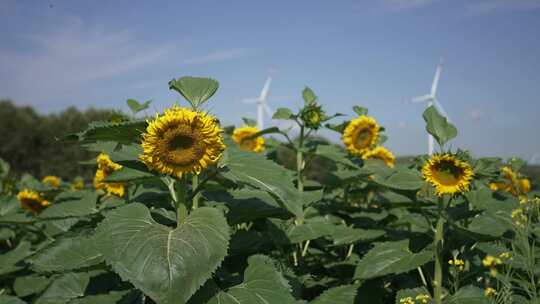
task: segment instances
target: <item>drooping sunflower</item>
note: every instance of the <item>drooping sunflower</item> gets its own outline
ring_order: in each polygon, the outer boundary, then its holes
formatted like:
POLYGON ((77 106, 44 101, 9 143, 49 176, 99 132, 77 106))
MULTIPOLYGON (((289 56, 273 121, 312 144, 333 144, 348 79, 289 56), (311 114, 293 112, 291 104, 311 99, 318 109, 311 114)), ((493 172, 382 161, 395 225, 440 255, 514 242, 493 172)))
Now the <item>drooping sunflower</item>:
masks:
POLYGON ((50 202, 43 198, 38 192, 32 190, 24 189, 17 194, 17 199, 19 200, 21 207, 29 211, 34 215, 41 213, 44 209, 50 205, 50 202))
POLYGON ((503 191, 508 192, 516 196, 523 196, 527 193, 530 192, 531 188, 530 180, 526 178, 519 178, 517 173, 512 170, 511 168, 506 166, 501 169, 503 175, 505 180, 504 181, 494 182, 489 184, 490 189, 494 191, 503 191))
POLYGON ((122 166, 118 164, 113 162, 108 155, 104 153, 100 153, 97 158, 98 169, 96 171, 93 182, 95 188, 103 190, 108 194, 123 197, 125 192, 125 183, 119 183, 105 182, 104 179, 112 173, 122 168, 122 166))
POLYGON ((394 167, 395 161, 395 157, 392 152, 389 151, 389 150, 382 146, 377 146, 376 148, 372 149, 369 150, 362 155, 362 159, 367 159, 374 158, 382 160, 386 165, 390 167, 394 167))
POLYGON ((214 117, 206 113, 193 111, 189 109, 179 107, 175 105, 172 109, 167 109, 163 115, 158 115, 149 124, 143 136, 142 144, 143 152, 140 157, 149 169, 162 173, 179 177, 186 173, 198 174, 204 169, 219 160, 225 147, 222 137, 222 130, 214 117))
POLYGON ((260 131, 257 127, 249 126, 242 126, 244 127, 237 128, 233 131, 232 138, 235 142, 239 144, 239 145, 242 150, 256 152, 260 152, 264 151, 265 147, 265 141, 263 137, 259 136, 255 138, 248 139, 246 138, 250 136, 259 132, 260 131))
POLYGON ((48 175, 50 176, 45 176, 42 180, 43 183, 52 186, 53 188, 57 188, 59 187, 61 183, 61 179, 59 177, 55 176, 48 175))
POLYGON ((342 140, 350 154, 357 156, 361 156, 368 151, 370 147, 374 145, 378 141, 380 127, 374 118, 363 115, 358 118, 351 120, 343 132, 342 140))
POLYGON ((425 164, 422 169, 424 179, 434 186, 438 196, 442 196, 444 194, 453 194, 468 191, 471 182, 473 177, 474 173, 471 167, 467 162, 457 159, 454 155, 448 154, 435 154, 425 164))

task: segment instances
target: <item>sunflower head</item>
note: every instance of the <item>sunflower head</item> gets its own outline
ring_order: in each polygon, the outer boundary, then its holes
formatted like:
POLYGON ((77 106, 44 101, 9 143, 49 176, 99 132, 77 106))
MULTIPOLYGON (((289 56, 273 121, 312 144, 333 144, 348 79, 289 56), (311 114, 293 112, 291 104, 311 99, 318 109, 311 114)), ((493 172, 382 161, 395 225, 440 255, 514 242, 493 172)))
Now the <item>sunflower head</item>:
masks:
POLYGON ((368 159, 373 158, 382 160, 386 165, 390 167, 394 167, 395 161, 395 156, 389 150, 382 146, 379 146, 375 148, 370 150, 369 150, 362 155, 362 159, 368 159))
POLYGON ((473 177, 474 173, 471 167, 467 162, 457 159, 454 155, 448 154, 440 155, 436 154, 429 159, 423 166, 422 171, 425 180, 432 184, 435 188, 437 195, 441 196, 444 194, 454 194, 468 191, 471 182, 473 177))
POLYGON ((516 196, 523 196, 531 190, 530 180, 526 178, 519 178, 518 173, 514 172, 511 167, 507 166, 501 168, 501 172, 504 179, 501 181, 493 182, 489 184, 490 189, 494 191, 504 191, 512 194, 516 196))
POLYGON ((113 162, 108 155, 104 153, 100 153, 97 158, 98 169, 96 171, 93 182, 95 188, 103 190, 108 194, 123 197, 125 192, 125 183, 117 183, 105 182, 104 179, 115 171, 116 171, 122 168, 122 166, 118 164, 113 162))
POLYGON ((358 118, 351 120, 343 132, 342 140, 350 154, 358 156, 361 156, 368 151, 370 147, 374 145, 378 141, 380 127, 374 118, 363 115, 358 118))
POLYGON ((43 184, 47 184, 54 188, 58 188, 59 187, 61 183, 61 179, 59 177, 50 175, 49 176, 45 176, 42 180, 43 184))
POLYGON ((305 106, 301 111, 300 118, 303 122, 306 127, 317 130, 325 119, 326 116, 321 106, 314 103, 305 106))
POLYGON ((140 157, 149 169, 162 173, 179 177, 186 173, 198 174, 204 169, 219 160, 225 147, 222 138, 222 131, 214 117, 206 113, 193 111, 189 109, 173 106, 173 108, 165 110, 163 115, 158 115, 149 124, 143 136, 142 144, 143 152, 140 157))
POLYGON ((242 150, 256 152, 260 152, 264 151, 265 147, 265 141, 263 137, 259 136, 255 138, 247 139, 251 136, 261 131, 257 127, 249 126, 244 126, 239 128, 234 129, 232 136, 233 141, 234 141, 239 145, 242 150))
POLYGON ((17 198, 21 205, 21 207, 29 211, 33 214, 36 215, 42 212, 46 207, 50 205, 50 202, 44 199, 39 193, 32 190, 24 189, 17 194, 17 198))

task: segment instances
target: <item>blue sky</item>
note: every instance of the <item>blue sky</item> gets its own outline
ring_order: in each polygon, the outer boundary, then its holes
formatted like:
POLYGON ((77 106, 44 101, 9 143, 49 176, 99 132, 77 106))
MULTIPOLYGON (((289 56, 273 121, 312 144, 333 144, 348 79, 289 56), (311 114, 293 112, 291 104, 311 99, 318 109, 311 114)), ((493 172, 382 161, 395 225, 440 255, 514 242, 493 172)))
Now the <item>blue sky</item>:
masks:
POLYGON ((255 106, 241 104, 240 99, 258 95, 267 76, 273 76, 269 102, 272 107, 286 106, 297 109, 301 104, 300 93, 306 84, 316 92, 327 111, 352 114, 352 105, 364 105, 387 130, 387 146, 399 155, 424 153, 428 146, 421 115, 425 106, 403 102, 408 98, 428 93, 436 66, 441 56, 446 60, 437 96, 460 131, 452 146, 468 149, 478 156, 518 156, 527 160, 540 151, 539 129, 540 99, 540 0, 384 0, 362 1, 173 1, 159 3, 155 1, 0 1, 0 98, 10 98, 18 104, 29 104, 44 112, 58 111, 72 104, 83 109, 91 106, 125 109, 126 98, 154 100, 152 112, 163 109, 181 98, 168 90, 167 81, 180 76, 211 76, 220 82, 220 89, 207 108, 226 123, 239 124, 242 116, 255 117, 255 106))

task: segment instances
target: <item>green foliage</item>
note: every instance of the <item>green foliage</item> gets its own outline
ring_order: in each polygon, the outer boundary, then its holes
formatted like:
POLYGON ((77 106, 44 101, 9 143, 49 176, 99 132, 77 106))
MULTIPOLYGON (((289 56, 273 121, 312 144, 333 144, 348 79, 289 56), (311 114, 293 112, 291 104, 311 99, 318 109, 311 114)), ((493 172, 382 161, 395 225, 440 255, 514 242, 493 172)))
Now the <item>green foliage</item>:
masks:
POLYGON ((438 113, 437 109, 433 106, 429 106, 423 113, 423 117, 427 124, 426 127, 427 132, 433 136, 437 141, 441 147, 445 145, 448 141, 457 136, 457 128, 446 119, 447 118, 438 113))
POLYGON ((169 82, 169 86, 171 90, 174 90, 181 94, 194 108, 198 108, 205 102, 214 95, 219 87, 219 83, 211 78, 187 77, 182 77, 178 79, 174 79, 169 82))
MULTIPOLYGON (((297 123, 300 132, 294 139, 286 128, 270 127, 250 137, 265 136, 266 150, 261 153, 244 152, 224 133, 226 148, 218 162, 210 165, 199 174, 187 173, 179 177, 167 176, 150 169, 140 160, 142 135, 147 127, 146 119, 133 117, 149 104, 127 101, 134 114, 97 118, 98 122, 85 122, 86 129, 61 129, 76 134, 69 137, 89 151, 78 154, 93 174, 96 162, 92 157, 102 151, 123 168, 105 174, 104 183, 120 184, 126 189, 122 198, 93 188, 90 173, 81 186, 73 187, 74 176, 66 175, 58 187, 41 182, 41 176, 55 173, 43 171, 35 176, 20 173, 20 164, 0 165, 0 303, 116 304, 295 303, 437 303, 538 303, 540 296, 540 241, 540 199, 534 183, 531 191, 492 190, 494 182, 511 184, 524 180, 521 160, 513 159, 506 163, 496 158, 473 159, 467 152, 459 150, 454 154, 474 167, 474 178, 466 191, 438 197, 420 172, 426 157, 400 161, 391 167, 379 159, 365 159, 349 155, 345 149, 312 134, 321 124, 311 124, 314 110, 324 113, 314 91, 306 87, 301 93, 305 103, 297 112, 281 107, 273 117, 297 123), (28 212, 16 195, 23 189, 33 190, 51 204, 37 214, 28 212), (518 175, 514 182, 501 171, 502 166, 510 166, 518 175)), ((170 82, 171 89, 179 91, 195 109, 205 103, 219 87, 216 81, 204 78, 183 77, 170 82)), ((424 112, 428 130, 443 146, 458 133, 433 107, 424 112)), ((26 108, 12 114, 24 125, 40 117, 26 108)), ((347 121, 326 126, 341 133, 347 121)), ((354 106, 355 115, 366 115, 368 109, 354 106)), ((321 115, 321 123, 341 114, 331 116, 321 115)), ((24 161, 33 162, 32 154, 26 154, 24 161)), ((15 151, 1 146, 0 151, 15 151)), ((53 133, 62 139, 65 134, 53 133)), ((12 105, 2 104, 4 110, 12 105)))
POLYGON ((144 110, 147 109, 150 105, 152 101, 150 100, 144 101, 146 102, 141 103, 134 99, 128 99, 126 102, 131 111, 135 114, 144 110))

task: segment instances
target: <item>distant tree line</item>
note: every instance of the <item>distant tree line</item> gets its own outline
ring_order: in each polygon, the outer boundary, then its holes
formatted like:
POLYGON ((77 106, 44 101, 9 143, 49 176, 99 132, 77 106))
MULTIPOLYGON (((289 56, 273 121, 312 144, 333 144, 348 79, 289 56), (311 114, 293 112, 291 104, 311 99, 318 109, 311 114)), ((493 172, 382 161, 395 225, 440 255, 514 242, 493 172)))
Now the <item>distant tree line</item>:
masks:
POLYGON ((0 158, 10 164, 10 173, 15 176, 19 176, 24 173, 29 173, 40 179, 46 175, 56 175, 66 180, 71 180, 77 176, 81 176, 88 180, 93 174, 94 168, 90 166, 80 166, 79 161, 90 159, 95 156, 86 151, 77 143, 67 142, 62 140, 67 134, 79 132, 85 129, 89 122, 97 120, 107 120, 114 116, 113 111, 92 109, 81 111, 73 106, 59 113, 45 114, 38 113, 30 106, 18 106, 8 100, 0 100, 0 158))

